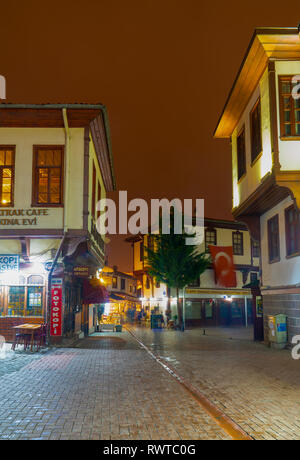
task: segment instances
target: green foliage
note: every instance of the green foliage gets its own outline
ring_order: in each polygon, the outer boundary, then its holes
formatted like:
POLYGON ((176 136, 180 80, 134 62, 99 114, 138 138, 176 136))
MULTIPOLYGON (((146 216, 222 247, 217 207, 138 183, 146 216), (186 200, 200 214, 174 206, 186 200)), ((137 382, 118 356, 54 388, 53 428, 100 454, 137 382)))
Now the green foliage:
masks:
POLYGON ((192 236, 185 233, 175 235, 171 227, 170 234, 162 234, 152 235, 154 242, 154 249, 146 248, 146 261, 149 266, 148 273, 158 281, 165 283, 169 287, 181 289, 195 281, 207 268, 210 263, 210 257, 205 253, 199 253, 197 246, 186 244, 186 236, 192 236))

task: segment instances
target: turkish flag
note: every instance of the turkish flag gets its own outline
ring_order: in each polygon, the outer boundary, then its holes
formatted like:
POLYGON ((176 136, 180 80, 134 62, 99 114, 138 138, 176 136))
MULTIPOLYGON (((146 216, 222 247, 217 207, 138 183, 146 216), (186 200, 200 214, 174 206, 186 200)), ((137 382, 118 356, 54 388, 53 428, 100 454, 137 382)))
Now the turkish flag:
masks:
POLYGON ((237 283, 236 278, 236 274, 233 259, 233 250, 231 246, 217 246, 209 245, 209 249, 212 256, 215 273, 217 285, 218 283, 220 286, 229 287, 236 287, 237 283))

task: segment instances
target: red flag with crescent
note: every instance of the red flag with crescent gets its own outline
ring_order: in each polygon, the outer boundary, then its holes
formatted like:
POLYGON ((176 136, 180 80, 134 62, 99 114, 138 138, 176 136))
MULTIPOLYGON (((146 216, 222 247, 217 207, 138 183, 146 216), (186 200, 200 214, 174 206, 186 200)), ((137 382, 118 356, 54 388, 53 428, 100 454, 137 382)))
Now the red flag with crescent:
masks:
POLYGON ((230 246, 217 246, 209 245, 209 249, 213 260, 213 264, 215 272, 216 281, 218 285, 226 287, 236 287, 237 284, 235 268, 233 260, 233 248, 230 246))

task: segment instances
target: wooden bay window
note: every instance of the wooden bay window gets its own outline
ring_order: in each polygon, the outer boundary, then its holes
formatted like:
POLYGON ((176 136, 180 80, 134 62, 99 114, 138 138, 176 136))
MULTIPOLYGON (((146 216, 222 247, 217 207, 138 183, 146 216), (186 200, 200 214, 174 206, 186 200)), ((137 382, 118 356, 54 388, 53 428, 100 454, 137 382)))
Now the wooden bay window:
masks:
POLYGON ((244 254, 243 239, 243 233, 242 233, 238 231, 232 233, 233 250, 233 254, 236 255, 242 255, 244 254))
POLYGON ((300 215, 294 205, 293 205, 285 210, 285 218, 286 240, 286 255, 289 256, 296 255, 300 254, 300 215))
POLYGON ((237 155, 238 175, 238 180, 240 180, 246 172, 246 160, 245 139, 245 128, 243 128, 241 132, 239 134, 237 138, 237 155))
POLYGON ((261 124, 261 103, 259 98, 253 108, 250 114, 251 137, 251 162, 253 163, 262 151, 262 147, 261 124))
POLYGON ((292 94, 293 88, 297 83, 292 83, 293 76, 279 76, 279 87, 280 109, 280 133, 282 138, 287 138, 300 137, 300 98, 294 98, 292 94))
POLYGON ((62 146, 46 145, 48 146, 34 146, 33 159, 33 206, 62 206, 63 202, 63 185, 64 147, 62 146))
POLYGON ((280 259, 280 254, 279 233, 279 221, 278 214, 268 220, 268 241, 269 257, 269 261, 270 263, 274 262, 278 262, 280 259))
POLYGON ((216 245, 217 243, 217 236, 216 231, 215 229, 207 228, 205 230, 205 252, 208 253, 209 253, 209 245, 216 245))
POLYGON ((0 205, 3 207, 14 206, 13 200, 14 182, 15 154, 15 146, 0 146, 0 205))

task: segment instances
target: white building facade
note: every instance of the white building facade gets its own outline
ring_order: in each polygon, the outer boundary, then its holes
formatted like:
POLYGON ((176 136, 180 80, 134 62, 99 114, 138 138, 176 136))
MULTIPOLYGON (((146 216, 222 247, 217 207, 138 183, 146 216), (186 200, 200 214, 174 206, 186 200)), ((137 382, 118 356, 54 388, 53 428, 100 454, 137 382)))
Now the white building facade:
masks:
MULTIPOLYGON (((253 319, 252 297, 251 290, 243 287, 259 279, 259 246, 251 240, 249 232, 246 226, 238 222, 204 218, 205 239, 199 247, 199 252, 205 252, 209 255, 208 245, 233 247, 235 269, 237 284, 235 288, 224 288, 216 282, 214 269, 212 265, 191 285, 186 287, 179 295, 185 299, 185 326, 220 326, 239 325, 243 326, 252 323, 253 319)), ((139 235, 126 239, 133 245, 133 271, 139 282, 138 286, 143 308, 150 312, 155 309, 165 315, 169 297, 171 301, 171 315, 172 319, 177 313, 177 302, 175 289, 168 290, 166 284, 160 283, 148 275, 147 264, 145 257, 145 248, 149 243, 150 235, 139 235)))
POLYGON ((300 41, 298 28, 258 28, 255 32, 216 129, 215 138, 231 138, 232 152, 233 198, 233 214, 235 218, 247 224, 254 239, 261 242, 261 291, 263 302, 265 333, 265 340, 268 341, 267 316, 281 313, 287 315, 289 341, 296 334, 300 334, 300 221, 299 217, 300 195, 300 85, 300 41))
POLYGON ((115 187, 107 118, 105 107, 100 105, 75 104, 41 105, 23 105, 1 104, 0 109, 0 255, 1 259, 0 288, 0 334, 12 341, 13 326, 28 322, 51 322, 51 283, 62 282, 61 335, 71 334, 85 325, 89 310, 82 296, 82 276, 90 278, 105 264, 105 241, 96 230, 96 201, 106 197, 106 193, 115 187), (14 268, 9 260, 15 261, 14 268))

